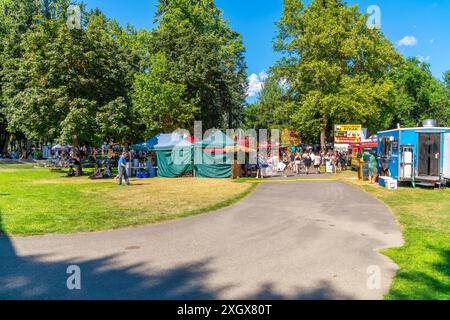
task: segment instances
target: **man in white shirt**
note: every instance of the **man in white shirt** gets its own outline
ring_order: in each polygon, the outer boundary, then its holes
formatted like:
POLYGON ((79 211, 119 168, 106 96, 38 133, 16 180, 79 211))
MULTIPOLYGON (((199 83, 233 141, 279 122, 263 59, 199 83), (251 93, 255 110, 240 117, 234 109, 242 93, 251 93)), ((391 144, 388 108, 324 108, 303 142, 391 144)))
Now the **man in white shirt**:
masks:
POLYGON ((321 168, 320 170, 322 160, 320 155, 316 154, 316 155, 313 154, 312 156, 314 164, 314 169, 315 167, 316 174, 321 174, 321 168))

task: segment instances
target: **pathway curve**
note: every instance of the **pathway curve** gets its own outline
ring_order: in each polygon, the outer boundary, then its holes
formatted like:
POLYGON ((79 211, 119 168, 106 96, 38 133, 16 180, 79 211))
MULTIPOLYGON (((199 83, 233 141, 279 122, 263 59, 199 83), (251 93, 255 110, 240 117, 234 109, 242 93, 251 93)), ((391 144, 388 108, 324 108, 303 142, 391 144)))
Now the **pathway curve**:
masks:
POLYGON ((253 194, 234 206, 208 214, 168 223, 137 228, 89 234, 63 235, 23 238, 0 238, 0 299, 381 299, 388 290, 396 270, 396 265, 379 253, 377 249, 402 245, 400 229, 386 206, 357 188, 339 181, 302 182, 261 184, 253 194), (81 290, 69 291, 66 286, 68 265, 78 265, 81 269, 81 290), (380 271, 381 288, 369 289, 367 285, 370 273, 380 271))

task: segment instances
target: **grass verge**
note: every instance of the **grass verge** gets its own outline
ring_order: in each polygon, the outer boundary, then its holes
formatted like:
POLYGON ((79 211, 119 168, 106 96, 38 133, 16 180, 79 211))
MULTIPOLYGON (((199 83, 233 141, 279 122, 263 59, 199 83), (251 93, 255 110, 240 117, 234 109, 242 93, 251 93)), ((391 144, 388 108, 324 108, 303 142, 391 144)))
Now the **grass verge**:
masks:
POLYGON ((0 212, 3 227, 0 233, 23 236, 62 233, 90 232, 151 224, 200 214, 232 205, 253 191, 256 185, 248 183, 238 184, 228 179, 195 179, 191 178, 169 179, 156 179, 133 180, 131 187, 119 187, 111 180, 90 181, 87 177, 73 178, 64 178, 62 173, 50 172, 44 169, 34 169, 28 166, 2 165, 0 171, 0 212))
POLYGON ((384 299, 391 300, 435 300, 439 299, 446 300, 450 299, 450 189, 440 190, 418 188, 414 189, 408 186, 402 187, 395 191, 390 191, 377 185, 369 185, 365 182, 343 177, 345 181, 352 183, 387 204, 391 209, 401 226, 406 245, 400 248, 392 248, 381 252, 393 260, 400 268, 396 275, 390 291, 384 299))

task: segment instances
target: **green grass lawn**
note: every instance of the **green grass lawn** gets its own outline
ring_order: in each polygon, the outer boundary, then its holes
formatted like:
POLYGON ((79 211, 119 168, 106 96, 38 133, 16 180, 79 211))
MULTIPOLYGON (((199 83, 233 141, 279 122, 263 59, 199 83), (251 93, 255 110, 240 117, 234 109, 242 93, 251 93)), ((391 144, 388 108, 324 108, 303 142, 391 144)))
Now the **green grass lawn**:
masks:
POLYGON ((39 235, 55 233, 64 233, 87 232, 134 226, 164 221, 202 213, 230 205, 250 193, 255 187, 251 184, 237 184, 228 179, 194 179, 190 178, 172 179, 154 179, 134 180, 131 187, 118 187, 112 179, 92 181, 88 177, 72 178, 63 177, 63 172, 50 172, 46 169, 34 169, 29 165, 0 165, 0 232, 9 235, 39 235))
POLYGON ((392 210, 402 228, 405 244, 402 248, 393 248, 382 252, 401 267, 395 278, 389 294, 385 298, 389 300, 397 300, 412 299, 416 300, 445 299, 450 299, 450 189, 438 190, 403 187, 396 191, 389 191, 378 186, 374 186, 361 182, 351 181, 364 190, 386 203, 392 210))

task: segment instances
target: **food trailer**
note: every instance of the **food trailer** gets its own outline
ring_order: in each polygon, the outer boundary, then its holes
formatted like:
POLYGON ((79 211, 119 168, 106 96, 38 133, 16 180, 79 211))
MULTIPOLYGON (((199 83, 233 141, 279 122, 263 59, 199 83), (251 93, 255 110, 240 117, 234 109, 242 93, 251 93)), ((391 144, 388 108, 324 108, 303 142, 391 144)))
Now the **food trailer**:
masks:
POLYGON ((374 141, 368 140, 357 144, 351 145, 349 148, 349 153, 351 156, 351 166, 353 170, 358 171, 360 170, 361 165, 363 161, 363 156, 365 152, 368 152, 376 157, 377 157, 377 150, 378 144, 376 140, 374 141))
POLYGON ((423 127, 413 128, 400 128, 393 130, 378 132, 378 146, 379 164, 381 176, 388 176, 400 182, 411 182, 413 186, 417 185, 430 186, 444 186, 450 179, 450 128, 437 127, 435 120, 426 120, 423 127))
POLYGON ((377 148, 378 146, 377 141, 366 141, 352 146, 352 151, 351 164, 352 170, 358 171, 358 177, 360 180, 369 179, 368 163, 365 162, 364 157, 365 153, 373 154, 377 158, 377 148))

